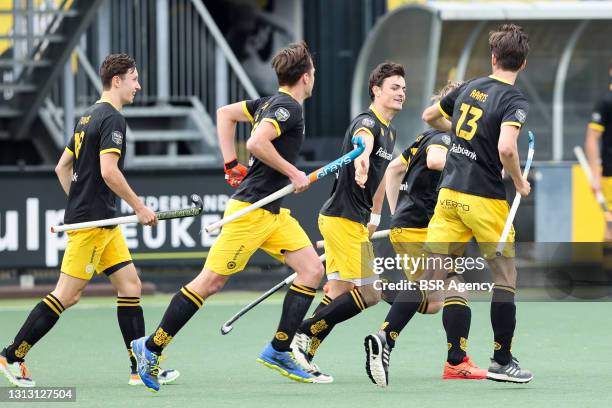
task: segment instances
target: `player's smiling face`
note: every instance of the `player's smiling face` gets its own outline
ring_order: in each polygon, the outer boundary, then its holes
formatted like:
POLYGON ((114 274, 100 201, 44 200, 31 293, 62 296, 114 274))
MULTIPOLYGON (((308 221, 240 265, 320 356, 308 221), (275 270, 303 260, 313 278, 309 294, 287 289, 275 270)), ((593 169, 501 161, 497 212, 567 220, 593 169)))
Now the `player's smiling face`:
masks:
POLYGON ((401 111, 406 98, 405 93, 406 88, 405 84, 405 80, 402 76, 396 75, 397 76, 388 77, 384 79, 381 87, 375 90, 375 97, 384 108, 396 111, 401 111))
POLYGON ((138 72, 136 68, 132 69, 134 70, 128 72, 122 77, 120 77, 119 86, 120 97, 123 104, 129 104, 133 103, 134 98, 136 94, 141 88, 138 79, 138 72))

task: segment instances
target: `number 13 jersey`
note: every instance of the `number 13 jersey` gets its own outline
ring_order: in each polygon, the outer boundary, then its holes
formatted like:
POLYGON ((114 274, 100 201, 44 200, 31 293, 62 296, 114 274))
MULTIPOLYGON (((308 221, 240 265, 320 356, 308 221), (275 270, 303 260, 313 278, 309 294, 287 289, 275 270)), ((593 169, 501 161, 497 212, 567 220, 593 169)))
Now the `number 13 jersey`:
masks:
POLYGON ((498 144, 501 127, 507 125, 515 126, 521 128, 527 117, 529 104, 523 94, 510 83, 493 76, 471 79, 440 100, 438 107, 443 116, 451 121, 452 142, 449 149, 445 167, 441 176, 440 188, 446 188, 483 197, 498 199, 505 199, 506 195, 501 173, 503 167, 499 157, 498 144))

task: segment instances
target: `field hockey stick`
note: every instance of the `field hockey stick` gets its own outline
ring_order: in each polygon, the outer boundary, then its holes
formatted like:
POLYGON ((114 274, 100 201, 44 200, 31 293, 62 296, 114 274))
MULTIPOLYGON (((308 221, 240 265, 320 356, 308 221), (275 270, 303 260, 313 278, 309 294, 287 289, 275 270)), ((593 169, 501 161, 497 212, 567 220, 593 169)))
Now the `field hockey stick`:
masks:
MULTIPOLYGON (((224 225, 237 219, 248 213, 269 203, 279 199, 291 193, 295 190, 293 184, 289 184, 283 188, 240 210, 235 212, 224 218, 205 227, 205 230, 209 233, 218 229, 224 225)), ((357 158, 364 151, 365 147, 362 137, 354 136, 352 142, 357 145, 357 148, 339 158, 316 170, 308 175, 310 184, 328 175, 336 172, 341 168, 349 164, 357 158)))
MULTIPOLYGON (((589 183, 592 184, 593 179, 593 175, 590 168, 586 157, 583 150, 580 146, 574 146, 574 153, 577 158, 580 165, 586 176, 589 183)), ((601 208, 604 213, 605 218, 609 228, 612 228, 612 214, 608 208, 605 198, 601 190, 596 190, 594 194, 601 208)))
MULTIPOLYGON (((521 195, 517 191, 512 205, 496 250, 496 255, 501 256, 514 219, 521 200, 521 195)), ((535 135, 530 131, 528 132, 529 144, 529 148, 526 162, 522 177, 526 180, 532 163, 535 150, 535 135)))
MULTIPOLYGON (((137 215, 129 215, 131 216, 126 216, 100 220, 85 222, 52 226, 51 231, 52 233, 89 228, 98 227, 110 226, 122 224, 135 223, 139 222, 137 215)), ((177 210, 156 212, 157 220, 165 220, 177 218, 193 217, 201 214, 203 210, 203 203, 201 199, 196 193, 190 196, 193 206, 189 208, 181 209, 177 210)))
MULTIPOLYGON (((384 238, 389 236, 390 232, 389 228, 386 230, 376 231, 370 238, 370 240, 375 240, 384 238)), ((320 240, 316 242, 316 248, 320 249, 325 247, 324 246, 324 240, 320 240)))
MULTIPOLYGON (((244 307, 227 321, 223 325, 221 329, 221 334, 224 335, 228 334, 233 328, 232 324, 245 314, 276 292, 285 286, 289 285, 297 277, 297 273, 294 273, 277 284, 252 302, 244 307)), ((325 259, 325 254, 318 256, 322 263, 325 259)))

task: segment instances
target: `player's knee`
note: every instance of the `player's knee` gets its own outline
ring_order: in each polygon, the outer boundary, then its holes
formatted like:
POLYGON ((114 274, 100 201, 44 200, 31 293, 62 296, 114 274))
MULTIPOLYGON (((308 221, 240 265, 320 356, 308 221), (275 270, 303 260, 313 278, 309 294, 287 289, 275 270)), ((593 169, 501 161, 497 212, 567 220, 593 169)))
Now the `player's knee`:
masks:
POLYGON ((65 309, 67 309, 73 306, 79 302, 81 295, 82 291, 76 291, 78 292, 70 293, 51 293, 61 302, 65 309))
POLYGON ((376 305, 381 299, 381 292, 375 289, 371 286, 364 286, 359 289, 367 306, 370 307, 376 305))
POLYGON ((321 280, 325 272, 323 265, 318 258, 309 263, 308 265, 301 268, 296 268, 296 272, 303 278, 307 278, 309 280, 316 280, 317 282, 321 280))
POLYGON ((439 301, 436 301, 432 302, 428 302, 427 308, 425 314, 435 314, 439 312, 442 308, 443 306, 443 302, 439 301))

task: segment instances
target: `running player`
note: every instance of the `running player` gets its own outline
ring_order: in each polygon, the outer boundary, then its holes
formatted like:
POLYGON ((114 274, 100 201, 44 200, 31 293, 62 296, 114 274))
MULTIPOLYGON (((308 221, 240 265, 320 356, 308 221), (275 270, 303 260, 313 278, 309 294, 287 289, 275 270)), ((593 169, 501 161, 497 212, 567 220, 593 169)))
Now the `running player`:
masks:
MULTIPOLYGON (((452 131, 452 142, 443 171, 439 194, 433 217, 428 226, 427 243, 433 254, 450 254, 474 236, 478 242, 483 256, 488 262, 493 274, 495 284, 491 304, 491 319, 494 335, 494 351, 487 375, 491 380, 525 383, 532 379, 532 373, 521 369, 510 351, 516 323, 515 290, 517 273, 514 260, 514 228, 510 233, 501 257, 496 256, 496 247, 502 233, 509 211, 502 175, 502 167, 512 179, 517 192, 524 196, 530 193, 530 183, 522 178, 517 147, 519 133, 527 117, 528 103, 522 93, 514 86, 518 73, 525 68, 529 48, 528 37, 518 25, 506 24, 489 33, 489 42, 491 53, 492 75, 469 81, 424 111, 423 118, 429 125, 444 131, 452 131)), ((433 275, 443 276, 448 272, 438 269, 433 275)))
MULTIPOLYGON (((415 142, 389 164, 385 176, 387 197, 392 216, 390 240, 397 254, 423 260, 426 255, 423 248, 427 235, 427 226, 433 214, 437 198, 437 188, 451 140, 449 135, 436 129, 428 129, 416 138, 415 142)), ((384 387, 388 385, 388 364, 383 364, 383 360, 388 362, 398 336, 417 311, 424 314, 435 314, 443 307, 443 323, 447 335, 448 353, 443 374, 443 379, 486 379, 486 371, 475 366, 466 355, 471 313, 465 293, 448 290, 439 294, 415 288, 398 292, 386 317, 379 333, 367 336, 364 342, 366 349, 366 373, 375 384, 384 387), (438 295, 446 296, 445 301, 437 300, 438 295)), ((431 99, 436 102, 459 86, 461 82, 450 82, 431 99)), ((404 270, 410 281, 415 282, 426 278, 423 274, 423 269, 404 270)), ((452 272, 449 277, 459 282, 464 279, 452 272)))
MULTIPOLYGON (((159 356, 172 339, 203 304, 205 299, 220 290, 232 275, 242 271, 255 251, 260 248, 295 270, 298 275, 289 289, 284 301, 280 323, 272 341, 263 350, 257 361, 296 381, 311 382, 317 381, 297 364, 290 349, 290 344, 314 297, 324 269, 308 237, 299 224, 282 205, 279 199, 226 225, 212 247, 203 269, 197 277, 177 292, 170 303, 158 327, 152 335, 133 341, 133 347, 139 362, 139 374, 150 391, 159 390, 157 378, 159 356)), ((311 96, 314 83, 314 68, 312 58, 306 44, 302 42, 289 45, 274 56, 272 62, 280 87, 277 93, 269 97, 236 103, 219 108, 217 115, 218 134, 228 180, 232 186, 240 186, 226 207, 225 216, 249 205, 285 186, 290 181, 300 193, 310 186, 306 175, 294 166, 304 138, 303 100, 311 96), (249 170, 237 162, 234 143, 236 122, 251 122, 254 127, 246 145, 253 156, 249 170)))
POLYGON ((352 138, 357 135, 364 139, 366 146, 365 151, 355 160, 354 165, 340 168, 330 198, 324 203, 319 216, 319 229, 324 239, 329 290, 311 318, 304 320, 292 345, 294 354, 302 366, 321 378, 321 383, 334 381, 330 376, 322 375, 312 360, 319 346, 336 324, 351 318, 380 300, 380 294, 371 284, 377 279, 372 269, 373 249, 369 238, 379 223, 384 197, 384 173, 391 159, 395 143, 396 131, 390 123, 394 116, 402 109, 405 98, 404 67, 391 61, 379 64, 370 74, 368 89, 372 103, 368 110, 355 117, 348 128, 342 146, 342 155, 353 149, 352 138))
MULTIPOLYGON (((606 92, 596 104, 591 116, 591 120, 588 125, 585 143, 585 153, 588 159, 593 177, 592 182, 592 188, 595 192, 602 191, 608 208, 612 209, 612 83, 610 83, 606 92), (601 140, 602 144, 601 155, 599 144, 601 140)), ((604 240, 608 242, 612 242, 612 231, 606 226, 604 240)), ((608 72, 612 79, 612 59, 609 64, 608 72)))
MULTIPOLYGON (((135 61, 127 54, 114 54, 106 57, 99 70, 104 90, 100 99, 86 111, 76 124, 74 134, 62 155, 55 170, 62 187, 69 197, 64 218, 65 223, 84 222, 114 217, 116 212, 116 196, 122 197, 134 210, 140 223, 146 225, 157 225, 157 219, 154 212, 147 208, 130 187, 122 173, 125 157, 126 139, 126 122, 120 111, 123 106, 133 103, 133 99, 140 88, 135 61)), ((117 315, 119 324, 132 366, 132 374, 129 381, 130 386, 141 384, 136 372, 136 363, 129 342, 145 334, 143 311, 140 305, 141 284, 120 228, 116 226, 72 231, 68 232, 68 242, 61 266, 61 272, 55 289, 36 305, 10 345, 0 353, 0 368, 11 383, 19 387, 32 387, 36 384, 31 378, 24 361, 25 356, 36 343, 50 331, 64 311, 78 302, 82 292, 94 273, 104 273, 117 291, 117 315)), ((166 383, 175 380, 179 374, 175 369, 160 373, 159 382, 166 383)))

